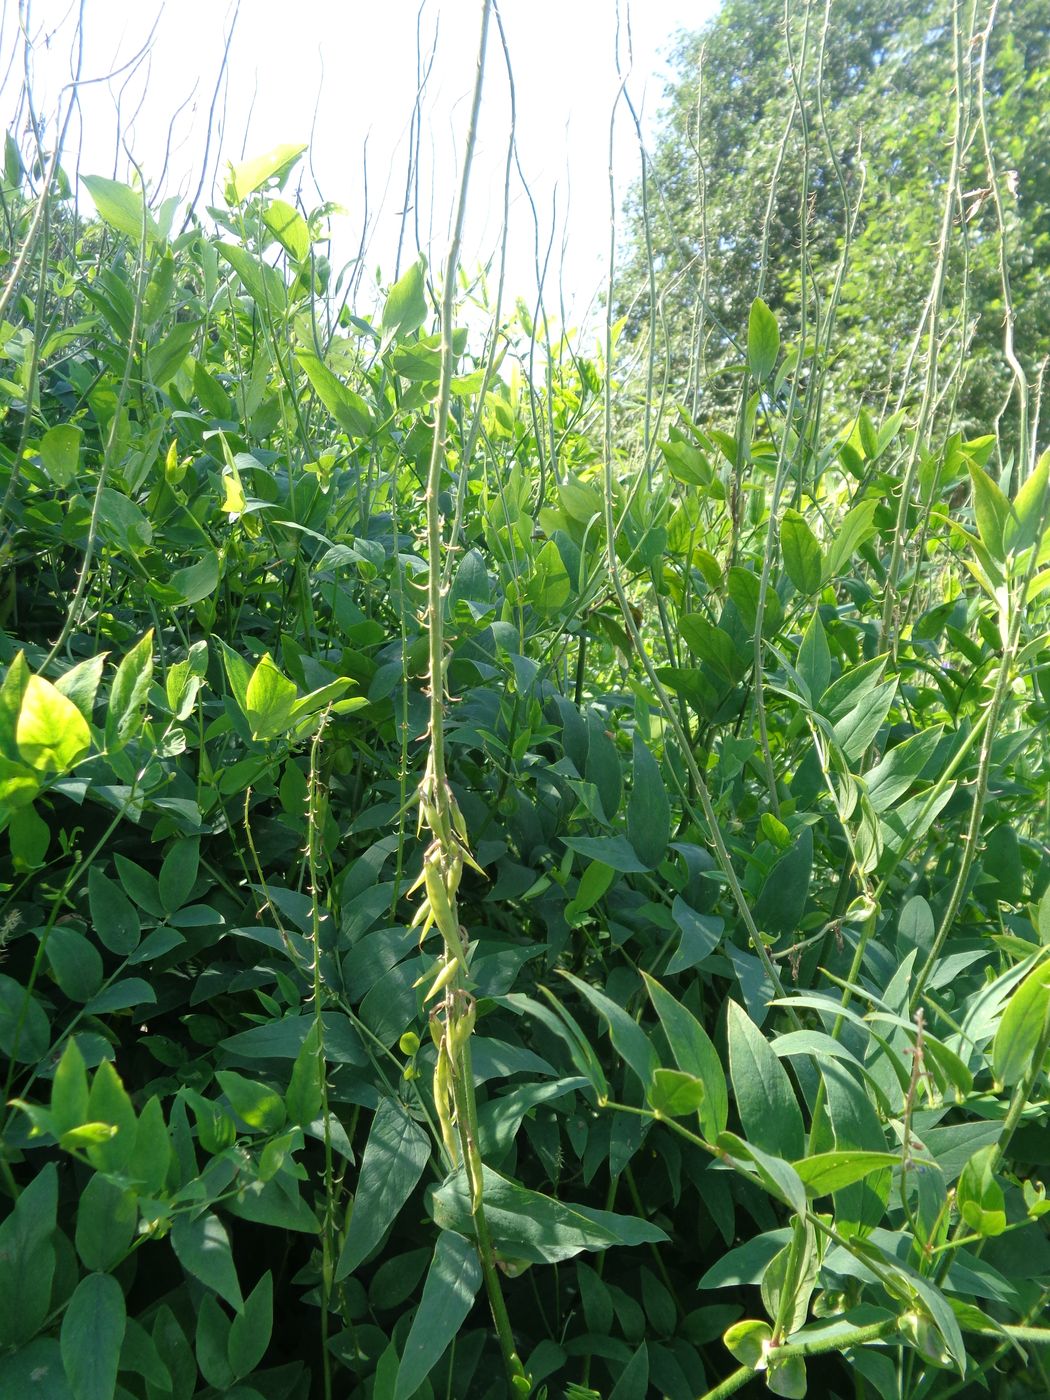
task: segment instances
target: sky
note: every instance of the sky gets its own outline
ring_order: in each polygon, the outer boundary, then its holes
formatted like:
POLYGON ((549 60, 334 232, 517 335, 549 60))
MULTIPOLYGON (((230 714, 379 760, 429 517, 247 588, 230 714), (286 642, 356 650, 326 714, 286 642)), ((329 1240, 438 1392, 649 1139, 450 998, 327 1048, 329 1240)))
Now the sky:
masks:
MULTIPOLYGON (((280 143, 310 141, 309 172, 322 196, 345 210, 333 220, 333 264, 355 257, 367 225, 366 282, 391 282, 398 261, 412 120, 421 67, 429 70, 420 100, 419 193, 404 223, 400 267, 415 255, 416 237, 435 262, 444 260, 477 59, 481 5, 475 0, 242 0, 229 43, 227 74, 213 115, 210 110, 235 5, 223 0, 85 0, 85 77, 98 78, 128 63, 153 34, 146 62, 80 90, 80 108, 67 142, 66 170, 128 178, 128 162, 117 148, 118 111, 125 141, 151 185, 163 177, 165 193, 193 194, 209 150, 207 204, 220 132, 223 159, 257 155, 280 143)), ((551 249, 546 295, 560 287, 567 308, 579 312, 590 303, 607 276, 610 221, 608 132, 622 72, 647 141, 652 139, 670 69, 667 59, 677 31, 698 28, 712 14, 713 0, 501 0, 500 9, 515 90, 517 169, 512 180, 506 291, 529 301, 535 296, 537 246, 541 262, 551 249)), ((496 25, 490 27, 482 107, 462 261, 471 270, 494 255, 499 245, 511 109, 507 65, 496 25)), ((62 83, 68 80, 75 0, 31 0, 35 103, 43 116, 53 115, 62 83)), ((23 63, 15 4, 3 3, 0 38, 0 119, 10 126, 23 63)), ((616 111, 614 168, 619 200, 639 171, 640 152, 630 113, 621 101, 616 111)), ((316 200, 313 187, 302 193, 308 209, 316 200)))

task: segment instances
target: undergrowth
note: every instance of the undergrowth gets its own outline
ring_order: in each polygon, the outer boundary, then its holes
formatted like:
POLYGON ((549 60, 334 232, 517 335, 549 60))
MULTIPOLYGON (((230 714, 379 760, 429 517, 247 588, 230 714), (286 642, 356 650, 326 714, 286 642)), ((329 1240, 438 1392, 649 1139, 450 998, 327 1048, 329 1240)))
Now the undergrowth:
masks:
MULTIPOLYGON (((832 15, 806 9, 800 51, 789 46, 784 120, 802 155, 771 178, 797 185, 801 288, 790 328, 755 294, 746 324, 725 327, 711 400, 691 381, 685 412, 663 356, 658 271, 649 260, 649 314, 624 338, 613 222, 606 326, 595 347, 461 271, 459 243, 493 13, 487 3, 452 243, 436 273, 421 255, 371 309, 342 294, 327 260, 327 213, 294 194, 302 147, 231 165, 219 205, 197 218, 137 179, 81 178, 98 214, 86 218, 57 143, 7 140, 2 197, 6 247, 0 303, 0 660, 2 1211, 0 1230, 0 1395, 65 1400, 546 1395, 631 1400, 746 1394, 919 1397, 1044 1395, 1050 1262, 1040 1170, 1049 1162, 1050 922, 1046 725, 1050 704, 1050 455, 1037 455, 1039 372, 1014 356, 1004 224, 1000 315, 1014 388, 1009 429, 964 437, 950 415, 961 358, 942 359, 944 288, 962 234, 958 203, 981 132, 983 55, 994 16, 952 6, 953 111, 928 301, 914 310, 913 374, 896 412, 872 395, 838 418, 822 402, 864 183, 841 179, 838 260, 818 274, 807 261, 810 153, 821 140, 820 93, 806 77, 832 15)), ((997 165, 986 147, 987 207, 1001 212, 997 165)))

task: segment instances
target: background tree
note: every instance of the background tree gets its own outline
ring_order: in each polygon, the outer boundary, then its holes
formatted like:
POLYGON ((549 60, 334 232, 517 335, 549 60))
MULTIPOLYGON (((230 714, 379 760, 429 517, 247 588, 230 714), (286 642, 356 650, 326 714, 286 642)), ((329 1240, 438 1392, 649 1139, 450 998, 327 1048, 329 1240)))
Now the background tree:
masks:
POLYGON ((638 338, 652 323, 669 358, 674 387, 701 418, 735 389, 735 379, 707 374, 734 362, 751 300, 761 293, 787 333, 797 335, 802 307, 802 203, 805 198, 805 252, 809 267, 806 314, 811 333, 830 304, 845 243, 849 243, 827 390, 829 404, 878 408, 914 397, 921 379, 912 349, 933 273, 952 150, 956 84, 952 10, 957 28, 961 111, 960 164, 940 321, 941 364, 966 363, 949 385, 959 397, 958 427, 988 430, 1014 387, 1002 354, 1004 313, 998 220, 985 146, 985 131, 997 173, 1021 361, 1032 376, 1050 347, 1050 125, 1050 7, 1045 0, 1005 0, 997 9, 935 0, 844 0, 785 8, 779 0, 728 0, 705 30, 681 38, 675 57, 679 80, 670 89, 644 188, 639 181, 627 204, 627 262, 619 283, 629 331, 638 338), (659 314, 654 317, 647 249, 651 250, 659 314))

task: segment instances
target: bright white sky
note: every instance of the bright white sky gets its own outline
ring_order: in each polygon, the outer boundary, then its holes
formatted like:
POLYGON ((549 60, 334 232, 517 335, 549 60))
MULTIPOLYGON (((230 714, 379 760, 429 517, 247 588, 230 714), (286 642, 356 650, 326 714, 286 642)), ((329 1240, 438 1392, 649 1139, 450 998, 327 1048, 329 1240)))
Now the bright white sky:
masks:
MULTIPOLYGON (((311 140, 312 171, 323 196, 348 211, 335 227, 334 263, 356 254, 365 211, 363 155, 367 141, 368 276, 392 280, 404 197, 409 127, 417 86, 417 14, 424 57, 437 42, 423 103, 419 241, 436 263, 444 258, 477 54, 480 0, 397 0, 242 0, 230 50, 229 76, 218 105, 225 158, 260 154, 278 143, 311 140)), ((650 136, 670 71, 665 60, 677 31, 701 27, 717 0, 636 0, 629 8, 622 0, 505 0, 501 8, 516 90, 518 156, 537 211, 541 252, 554 236, 552 267, 556 285, 559 262, 565 299, 580 315, 607 275, 610 208, 608 182, 609 122, 619 82, 615 60, 619 19, 622 64, 627 67, 625 24, 629 13, 633 54, 628 90, 650 136)), ((174 118, 165 192, 191 193, 200 177, 211 101, 233 7, 215 0, 85 0, 85 77, 97 77, 127 62, 142 45, 160 11, 148 67, 83 90, 81 131, 72 131, 65 166, 72 175, 78 141, 81 173, 127 176, 126 160, 115 154, 118 101, 127 143, 151 183, 159 178, 174 118)), ((464 251, 467 268, 489 259, 499 243, 510 110, 507 71, 496 25, 491 24, 483 106, 464 251)), ((51 117, 58 87, 68 76, 68 54, 76 7, 74 0, 35 0, 31 7, 37 110, 51 117)), ((507 292, 534 297, 536 226, 520 177, 512 183, 507 292)), ((4 0, 0 47, 0 116, 8 124, 20 79, 16 5, 4 0)), ((624 104, 617 109, 615 170, 620 197, 639 168, 638 145, 624 104)), ((415 213, 407 228, 402 267, 415 253, 415 213)), ((547 305, 556 313, 557 303, 548 280, 547 305)))

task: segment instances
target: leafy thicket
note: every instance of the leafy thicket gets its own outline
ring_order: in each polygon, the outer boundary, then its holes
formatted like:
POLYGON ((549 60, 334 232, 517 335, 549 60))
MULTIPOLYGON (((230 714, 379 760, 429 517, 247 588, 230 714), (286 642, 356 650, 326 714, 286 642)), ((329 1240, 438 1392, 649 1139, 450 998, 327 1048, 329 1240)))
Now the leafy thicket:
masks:
MULTIPOLYGON (((57 171, 34 168, 8 139, 3 194, 8 239, 0 329, 0 660, 1 901, 0 1394, 61 1400, 548 1395, 613 1400, 734 1394, 930 1397, 1045 1394, 1047 1083, 1050 1007, 1046 728, 1050 704, 1050 457, 1024 452, 1000 481, 992 429, 959 431, 936 392, 911 413, 822 411, 790 310, 726 289, 724 362, 741 394, 728 410, 629 427, 635 386, 619 381, 613 329, 593 357, 414 262, 374 312, 341 304, 329 283, 324 218, 293 201, 294 146, 236 166, 206 229, 131 185, 86 177, 99 217, 84 222, 57 171)), ((918 325, 922 296, 893 308, 918 325)))
POLYGON ((963 138, 941 333, 943 363, 964 361, 954 421, 970 432, 991 431, 1011 391, 1011 375, 1001 351, 1003 315, 996 208, 988 152, 998 173, 1020 352, 1030 366, 1050 352, 1050 140, 1044 114, 1050 70, 1050 10, 1043 0, 1004 0, 993 17, 985 6, 928 0, 837 0, 825 17, 824 6, 784 6, 780 0, 727 0, 704 31, 683 37, 674 56, 679 79, 670 89, 644 192, 638 186, 631 200, 630 263, 620 288, 635 332, 646 327, 656 296, 659 340, 671 358, 676 387, 703 411, 720 381, 715 372, 734 363, 741 326, 753 296, 761 294, 795 332, 802 312, 801 246, 807 266, 808 318, 814 326, 832 299, 842 245, 851 244, 832 350, 824 367, 827 392, 841 414, 914 396, 922 378, 912 348, 936 262, 944 189, 950 177, 955 91, 964 89, 963 138), (984 65, 984 92, 979 98, 966 76, 982 62, 981 37, 992 19, 984 65), (806 97, 806 121, 794 110, 794 85, 806 97), (806 242, 800 246, 800 201, 805 192, 806 242), (957 81, 953 15, 957 22, 961 74, 957 81))

